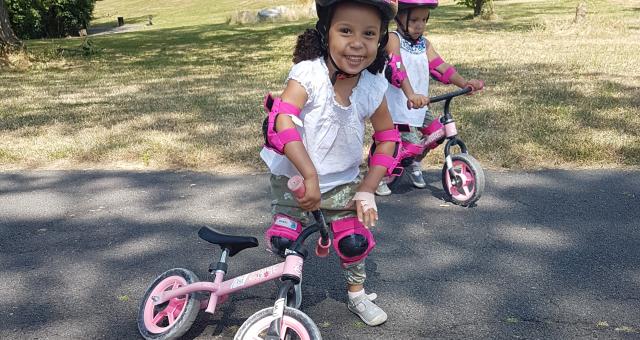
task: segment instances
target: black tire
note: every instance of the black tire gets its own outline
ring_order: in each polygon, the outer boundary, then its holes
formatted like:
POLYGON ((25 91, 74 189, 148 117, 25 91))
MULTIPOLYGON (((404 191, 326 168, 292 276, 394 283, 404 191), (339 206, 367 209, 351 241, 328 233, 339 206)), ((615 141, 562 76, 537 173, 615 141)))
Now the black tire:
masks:
POLYGON ((447 179, 449 175, 446 164, 443 166, 442 173, 442 184, 446 200, 458 205, 467 207, 470 206, 480 199, 484 191, 485 185, 485 178, 483 170, 479 162, 475 158, 468 154, 464 153, 459 153, 451 156, 452 163, 454 164, 454 168, 459 170, 455 172, 460 172, 461 168, 457 167, 456 164, 464 164, 467 168, 468 171, 467 176, 469 173, 474 177, 473 185, 470 191, 472 193, 466 197, 462 197, 466 195, 460 195, 456 193, 452 193, 447 183, 447 179))
MULTIPOLYGON (((266 327, 260 327, 258 335, 261 336, 266 336, 266 331, 270 323, 273 319, 272 313, 273 311, 273 307, 269 307, 256 312, 243 323, 234 337, 234 340, 242 340, 249 335, 254 333, 256 330, 254 326, 259 323, 266 324, 266 327)), ((285 307, 284 312, 285 322, 289 317, 302 325, 308 334, 310 340, 321 340, 322 338, 319 329, 312 319, 300 310, 288 307, 285 307)), ((290 329, 287 332, 287 338, 292 340, 301 339, 301 337, 290 329)))
MULTIPOLYGON (((143 338, 150 340, 165 340, 178 338, 185 334, 190 328, 194 322, 198 314, 200 307, 200 302, 195 296, 194 292, 185 297, 186 301, 181 309, 182 311, 175 320, 172 326, 159 332, 159 331, 150 330, 145 323, 144 317, 145 315, 145 308, 152 293, 160 284, 164 285, 168 284, 169 280, 177 280, 181 279, 188 284, 198 282, 197 276, 192 272, 186 269, 180 268, 175 268, 167 271, 157 277, 154 281, 147 289, 140 304, 137 323, 139 331, 143 338)), ((154 313, 168 306, 169 302, 154 307, 154 313)), ((164 328, 169 325, 164 326, 159 327, 164 328)), ((164 317, 162 322, 165 322, 164 317)))

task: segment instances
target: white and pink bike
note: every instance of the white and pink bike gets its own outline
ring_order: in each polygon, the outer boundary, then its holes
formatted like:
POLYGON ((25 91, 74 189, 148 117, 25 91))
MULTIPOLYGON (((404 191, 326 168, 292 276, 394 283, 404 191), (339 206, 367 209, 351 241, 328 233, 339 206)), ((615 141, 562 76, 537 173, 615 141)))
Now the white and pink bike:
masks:
MULTIPOLYGON (((444 148, 445 163, 442 170, 442 184, 446 200, 462 206, 470 206, 479 200, 484 191, 485 183, 485 178, 483 170, 479 162, 469 154, 466 144, 458 137, 456 125, 450 110, 450 104, 453 98, 471 92, 472 88, 466 88, 430 98, 430 103, 444 101, 444 114, 422 130, 424 136, 419 144, 413 144, 401 142, 396 154, 398 163, 391 176, 386 177, 387 184, 391 185, 402 176, 405 168, 411 166, 416 156, 423 154, 447 141, 444 148), (460 151, 452 154, 452 150, 456 145, 460 151)), ((408 131, 408 126, 397 125, 397 127, 401 132, 408 131)), ((373 154, 374 143, 370 154, 373 154)))
MULTIPOLYGON (((287 339, 314 340, 321 339, 320 331, 311 318, 298 309, 302 298, 300 285, 304 260, 308 254, 303 244, 307 238, 316 232, 320 233, 315 253, 321 257, 327 256, 331 242, 327 226, 321 211, 313 212, 316 223, 305 228, 289 249, 285 250, 285 258, 284 262, 224 281, 228 266, 228 259, 245 249, 259 246, 256 237, 227 235, 206 227, 201 228, 198 233, 201 238, 211 243, 219 245, 222 251, 219 261, 210 265, 209 270, 214 276, 213 281, 200 281, 192 271, 181 268, 170 269, 156 278, 146 291, 140 305, 137 324, 140 334, 146 339, 162 340, 179 338, 189 330, 201 309, 213 314, 218 303, 223 303, 232 293, 273 280, 279 279, 281 283, 274 306, 260 310, 247 319, 238 330, 234 339, 266 339, 270 340, 287 339)), ((298 176, 289 180, 289 188, 297 197, 304 196, 304 186, 302 178, 298 176)))

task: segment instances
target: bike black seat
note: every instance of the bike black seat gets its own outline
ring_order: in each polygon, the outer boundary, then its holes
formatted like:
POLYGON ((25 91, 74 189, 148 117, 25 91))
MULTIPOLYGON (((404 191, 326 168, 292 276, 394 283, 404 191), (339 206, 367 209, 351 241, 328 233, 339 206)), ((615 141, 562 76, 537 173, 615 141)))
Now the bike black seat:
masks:
POLYGON ((228 249, 230 257, 245 249, 259 246, 258 245, 258 241, 255 237, 231 235, 225 234, 208 227, 202 227, 198 232, 199 237, 211 243, 220 245, 221 249, 228 249))

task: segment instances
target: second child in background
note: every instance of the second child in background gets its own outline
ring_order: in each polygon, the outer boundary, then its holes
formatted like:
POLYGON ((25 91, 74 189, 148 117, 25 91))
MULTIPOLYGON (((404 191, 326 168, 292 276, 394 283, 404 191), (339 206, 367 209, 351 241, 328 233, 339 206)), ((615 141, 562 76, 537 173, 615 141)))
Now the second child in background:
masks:
MULTIPOLYGON (((445 84, 453 84, 461 88, 470 87, 475 91, 481 90, 484 86, 483 81, 473 79, 468 81, 458 73, 454 67, 443 60, 434 47, 424 35, 431 9, 438 7, 438 0, 398 0, 399 11, 395 19, 397 26, 397 30, 389 34, 389 41, 386 48, 390 60, 385 72, 390 83, 386 93, 387 103, 393 120, 401 134, 401 138, 404 145, 413 145, 418 146, 423 137, 422 128, 427 128, 436 118, 431 113, 427 106, 429 102, 428 96, 430 76, 445 84)), ((409 169, 409 176, 413 185, 418 188, 426 188, 422 172, 421 161, 426 155, 427 149, 416 157, 413 164, 409 169)), ((388 195, 392 193, 383 178, 375 193, 381 195, 388 195)))

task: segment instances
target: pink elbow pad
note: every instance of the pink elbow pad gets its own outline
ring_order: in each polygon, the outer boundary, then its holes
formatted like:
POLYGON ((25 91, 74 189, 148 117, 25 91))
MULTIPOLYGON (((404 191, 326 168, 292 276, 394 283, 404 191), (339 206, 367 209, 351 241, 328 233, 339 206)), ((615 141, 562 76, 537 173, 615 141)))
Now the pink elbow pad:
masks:
POLYGON ((385 75, 390 84, 398 88, 401 88, 402 83, 407 77, 407 73, 405 70, 401 70, 402 62, 401 56, 399 55, 390 54, 390 59, 385 70, 385 75))
POLYGON ((388 176, 400 176, 403 171, 402 167, 398 167, 399 160, 395 157, 384 154, 376 153, 369 157, 369 166, 372 167, 378 165, 385 167, 387 169, 386 174, 388 176))
POLYGON ((284 102, 279 98, 273 98, 270 93, 265 97, 264 106, 268 114, 267 118, 263 121, 263 135, 265 139, 264 146, 280 154, 284 154, 284 148, 287 143, 294 141, 301 141, 301 137, 296 128, 291 128, 280 131, 276 131, 275 127, 276 119, 279 114, 286 114, 298 117, 301 111, 294 105, 284 102))
POLYGON ((437 58, 429 62, 429 70, 432 77, 437 80, 445 84, 450 84, 450 79, 452 75, 456 73, 456 69, 452 66, 450 66, 446 69, 444 73, 440 73, 436 68, 444 63, 444 61, 441 57, 437 57, 437 58))
POLYGON ((400 142, 400 134, 398 130, 394 128, 394 129, 385 130, 376 132, 373 135, 373 137, 374 141, 379 142, 391 141, 394 142, 400 142))
POLYGON ((369 166, 371 167, 377 165, 383 166, 387 169, 386 176, 398 176, 402 174, 403 170, 399 165, 399 145, 401 140, 399 131, 396 128, 392 129, 375 132, 373 135, 374 142, 370 150, 369 161, 369 166), (385 154, 375 153, 376 146, 376 142, 394 142, 395 144, 394 156, 390 156, 385 154))

